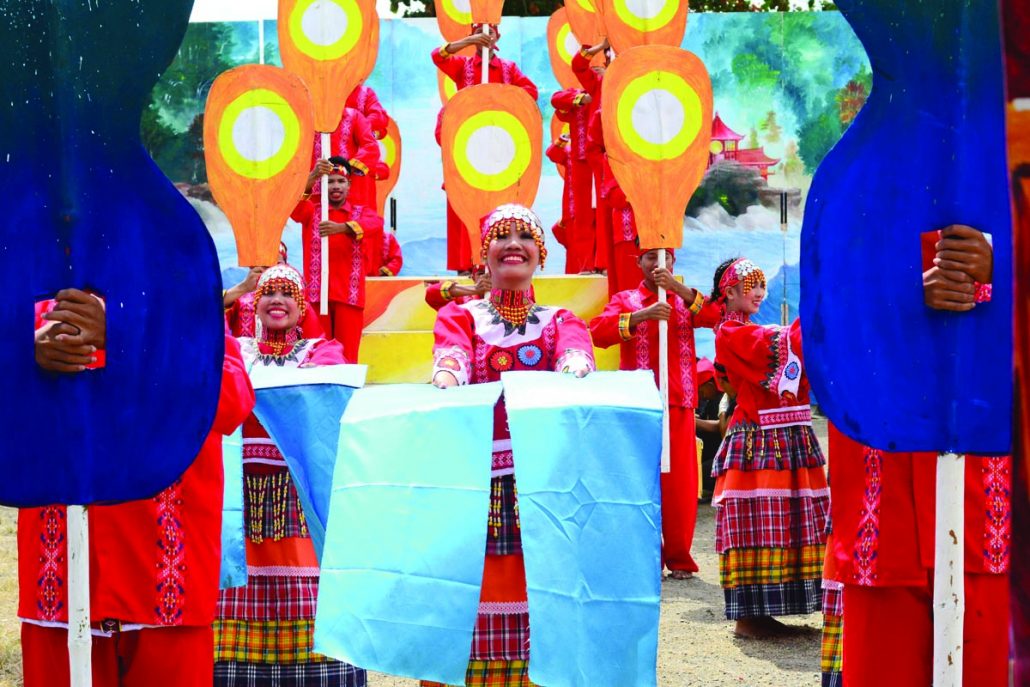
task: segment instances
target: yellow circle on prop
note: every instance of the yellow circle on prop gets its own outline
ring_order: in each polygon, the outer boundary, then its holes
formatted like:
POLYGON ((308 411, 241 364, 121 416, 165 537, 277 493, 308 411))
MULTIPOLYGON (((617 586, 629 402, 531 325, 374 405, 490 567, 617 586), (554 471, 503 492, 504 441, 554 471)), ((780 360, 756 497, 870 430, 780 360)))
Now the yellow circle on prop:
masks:
POLYGON ((590 13, 594 13, 596 12, 595 8, 590 0, 576 0, 577 4, 584 10, 590 13))
POLYGON ((471 11, 465 12, 459 9, 453 0, 440 0, 440 3, 443 7, 445 14, 454 21, 462 25, 472 25, 472 18, 471 11))
POLYGON ((561 27, 557 33, 556 38, 557 49, 559 54, 564 62, 571 66, 573 55, 569 54, 566 48, 567 43, 571 30, 570 24, 566 21, 561 27))
POLYGON ((518 118, 507 112, 496 110, 487 110, 473 115, 460 125, 455 137, 453 156, 455 164, 462 178, 473 187, 486 191, 499 191, 510 187, 517 183, 528 168, 531 160, 531 144, 529 134, 518 118), (468 156, 469 139, 478 131, 487 126, 501 128, 510 136, 514 148, 512 159, 504 169, 492 174, 484 173, 477 169, 468 156))
POLYGON ((717 140, 713 140, 710 145, 710 152, 714 154, 718 154, 723 152, 723 145, 721 141, 717 140))
POLYGON ((397 158, 397 147, 395 139, 391 136, 388 135, 381 140, 384 152, 383 161, 391 170, 397 158))
POLYGON ((283 171, 297 152, 300 141, 300 125, 298 117, 287 101, 277 93, 266 89, 254 89, 243 93, 233 100, 224 110, 219 124, 218 147, 223 158, 232 170, 244 177, 261 180, 272 178, 283 171), (253 160, 244 155, 237 147, 233 135, 235 125, 240 116, 249 110, 259 107, 267 109, 277 116, 283 128, 284 136, 282 143, 274 154, 264 160, 253 160))
POLYGON ((445 76, 444 79, 444 91, 445 97, 448 101, 455 95, 457 91, 457 87, 455 83, 450 78, 445 76))
POLYGON ((619 100, 617 110, 617 122, 619 134, 634 153, 650 160, 657 161, 678 158, 695 141, 702 128, 702 105, 699 95, 682 77, 674 73, 656 70, 638 77, 628 84, 619 100), (666 92, 677 100, 683 109, 683 121, 678 131, 664 142, 658 143, 645 139, 633 124, 633 111, 640 98, 655 90, 666 92))
POLYGON ((301 52, 318 61, 332 61, 342 58, 353 50, 362 33, 363 25, 362 14, 355 0, 300 0, 295 6, 289 18, 289 35, 296 46, 301 52), (319 44, 311 40, 304 31, 303 20, 306 12, 315 2, 325 2, 333 4, 340 8, 346 16, 346 27, 344 33, 333 43, 326 45, 319 44))
POLYGON ((643 17, 638 15, 630 9, 627 0, 614 0, 615 11, 620 20, 636 30, 644 32, 657 30, 668 24, 675 17, 680 2, 685 0, 663 0, 663 5, 655 15, 650 17, 643 17))

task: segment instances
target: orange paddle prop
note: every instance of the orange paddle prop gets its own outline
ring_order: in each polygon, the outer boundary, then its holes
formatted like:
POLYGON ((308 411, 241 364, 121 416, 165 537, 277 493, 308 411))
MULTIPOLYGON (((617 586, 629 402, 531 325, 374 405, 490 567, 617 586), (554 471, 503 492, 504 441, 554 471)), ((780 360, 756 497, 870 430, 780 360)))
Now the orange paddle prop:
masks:
POLYGON ((388 167, 388 176, 384 179, 376 179, 376 192, 378 200, 378 211, 380 216, 385 216, 385 208, 387 196, 391 193, 398 181, 401 169, 402 157, 402 141, 399 129, 395 120, 391 117, 384 138, 378 141, 381 161, 388 167))
MULTIPOLYGON (((555 141, 563 134, 568 134, 570 131, 568 123, 560 120, 556 114, 552 114, 550 125, 551 142, 555 141)), ((557 168, 560 176, 564 179, 566 174, 565 171, 565 167, 558 165, 557 168)))
POLYGON ((467 36, 473 22, 471 6, 469 0, 435 0, 436 15, 439 29, 441 34, 448 43, 456 41, 467 36))
POLYGON ((606 34, 603 18, 594 0, 567 0, 564 7, 572 30, 578 41, 585 45, 595 45, 601 42, 606 34))
MULTIPOLYGON (((564 88, 580 88, 581 85, 571 68, 572 59, 579 51, 581 47, 581 42, 573 30, 569 20, 570 16, 564 8, 559 8, 550 17, 547 28, 548 50, 552 69, 559 84, 564 88)), ((602 52, 594 56, 590 64, 603 65, 605 60, 602 52)))
POLYGON ((235 233, 240 266, 267 266, 276 264, 283 227, 304 190, 310 159, 310 144, 313 134, 313 108, 309 92, 300 77, 273 66, 247 65, 224 72, 214 81, 207 99, 204 120, 204 152, 210 188, 217 203, 227 216, 235 233))
POLYGON ((377 59, 379 39, 379 20, 374 0, 280 0, 278 8, 278 30, 281 57, 284 67, 302 78, 311 92, 315 110, 315 130, 321 132, 332 132, 337 128, 348 96, 371 72, 377 59))
POLYGON ((645 45, 665 45, 679 48, 683 39, 687 22, 688 0, 597 0, 600 7, 606 33, 610 43, 619 55, 633 47, 645 45))
POLYGON ((657 45, 634 48, 620 54, 607 70, 602 95, 602 122, 608 157, 613 173, 634 209, 642 249, 675 248, 681 246, 684 208, 704 174, 708 162, 713 104, 711 82, 705 66, 696 55, 678 48, 657 45))
MULTIPOLYGON (((441 70, 437 70, 438 89, 441 105, 446 105, 458 90, 456 84, 446 75, 441 70)), ((475 50, 467 49, 457 54, 469 54, 475 50)))
POLYGON ((480 258, 480 222, 483 217, 498 206, 505 203, 517 203, 530 207, 535 199, 541 174, 542 154, 542 118, 535 103, 524 90, 516 86, 490 83, 473 86, 457 92, 444 109, 442 121, 442 148, 444 180, 450 202, 469 232, 473 258, 478 265, 480 258))
MULTIPOLYGON (((602 123, 609 162, 613 173, 634 209, 641 249, 658 249, 659 264, 665 264, 665 250, 682 245, 683 216, 686 205, 704 174, 708 161, 713 106, 711 81, 704 64, 693 54, 675 47, 653 45, 632 48, 621 54, 608 68, 602 93, 602 123)), ((659 385, 664 405, 661 468, 664 473, 670 470, 670 434, 668 404, 668 322, 662 319, 659 323, 659 385)), ((658 301, 666 302, 665 288, 658 288, 658 301)))
POLYGON ((471 8, 472 22, 479 24, 487 24, 498 25, 501 23, 504 0, 469 0, 471 8))

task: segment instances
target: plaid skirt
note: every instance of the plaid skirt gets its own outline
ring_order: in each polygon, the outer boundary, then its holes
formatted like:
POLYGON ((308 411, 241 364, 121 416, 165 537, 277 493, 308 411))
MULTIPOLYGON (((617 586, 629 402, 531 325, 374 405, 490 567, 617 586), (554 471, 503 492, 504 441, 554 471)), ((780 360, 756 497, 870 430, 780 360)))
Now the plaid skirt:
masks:
POLYGON ((720 575, 726 606, 726 618, 734 620, 747 617, 810 614, 822 608, 821 579, 824 550, 822 544, 791 549, 732 549, 720 555, 720 575))
MULTIPOLYGON (((528 661, 521 660, 513 661, 490 661, 472 660, 469 664, 466 676, 466 687, 535 687, 530 681, 528 675, 528 661)), ((420 682, 421 687, 448 687, 440 683, 424 681, 420 682)))
POLYGON ((843 602, 843 585, 838 582, 823 579, 823 626, 821 650, 821 661, 822 687, 842 687, 842 660, 843 602))
POLYGON ((214 673, 214 687, 365 687, 367 683, 367 671, 336 661, 317 664, 283 665, 230 662, 216 662, 214 673))

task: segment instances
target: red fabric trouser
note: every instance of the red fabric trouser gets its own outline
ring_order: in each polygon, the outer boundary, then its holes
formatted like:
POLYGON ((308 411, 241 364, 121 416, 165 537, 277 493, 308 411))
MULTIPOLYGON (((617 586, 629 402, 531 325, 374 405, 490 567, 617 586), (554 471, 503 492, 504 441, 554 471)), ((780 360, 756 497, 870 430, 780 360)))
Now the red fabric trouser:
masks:
MULTIPOLYGON (((844 588, 843 655, 843 687, 929 687, 932 683, 933 631, 931 579, 925 587, 885 587, 873 588, 846 584, 844 588)), ((966 610, 964 630, 963 684, 979 687, 1006 687, 1008 683, 1008 622, 1008 575, 966 574, 966 610)))
POLYGON ((575 274, 592 271, 595 267, 596 236, 594 222, 594 211, 592 205, 592 193, 593 175, 589 162, 572 160, 568 167, 566 183, 570 185, 570 194, 571 220, 566 229, 566 274, 575 274))
MULTIPOLYGON (((102 637, 92 636, 92 673, 94 687, 153 687, 157 685, 174 685, 178 687, 209 687, 213 684, 214 646, 213 631, 210 626, 200 627, 178 627, 146 628, 102 637)), ((67 630, 22 623, 21 634, 25 687, 64 687, 70 684, 67 630)))
POLYGON ((663 556, 665 566, 674 571, 698 572, 698 567, 691 554, 691 548, 696 524, 698 507, 698 470, 695 431, 694 408, 670 407, 670 472, 661 474, 663 556))
POLYGON ((466 228, 448 201, 447 206, 447 269, 462 272, 471 270, 473 266, 471 251, 471 242, 466 228))
POLYGON ((639 249, 634 241, 620 241, 615 243, 612 252, 612 257, 608 267, 608 279, 610 296, 621 291, 636 289, 644 277, 638 262, 639 249))
MULTIPOLYGON (((343 345, 345 357, 349 363, 357 363, 363 327, 364 309, 359 307, 330 301, 328 309, 328 315, 319 315, 319 319, 327 338, 334 338, 343 345)), ((316 303, 311 305, 319 312, 320 305, 316 303)))

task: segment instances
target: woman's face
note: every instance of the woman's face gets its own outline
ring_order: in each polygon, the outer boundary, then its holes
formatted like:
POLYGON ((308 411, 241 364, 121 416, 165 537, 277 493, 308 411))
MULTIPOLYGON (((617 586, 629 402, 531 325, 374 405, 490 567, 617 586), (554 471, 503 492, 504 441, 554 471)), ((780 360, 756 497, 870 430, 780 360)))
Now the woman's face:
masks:
POLYGON ((727 306, 729 310, 742 312, 750 316, 756 314, 765 298, 766 294, 766 285, 763 283, 755 286, 745 294, 744 289, 744 283, 734 285, 727 290, 727 306))
POLYGON ((288 330, 297 326, 300 314, 299 306, 292 296, 280 290, 264 295, 259 299, 257 307, 257 315, 266 331, 279 331, 288 330))
POLYGON ((533 274, 539 265, 540 251, 535 241, 534 234, 529 228, 510 231, 507 235, 500 235, 491 242, 487 249, 487 261, 494 288, 513 289, 524 289, 529 287, 533 274))

